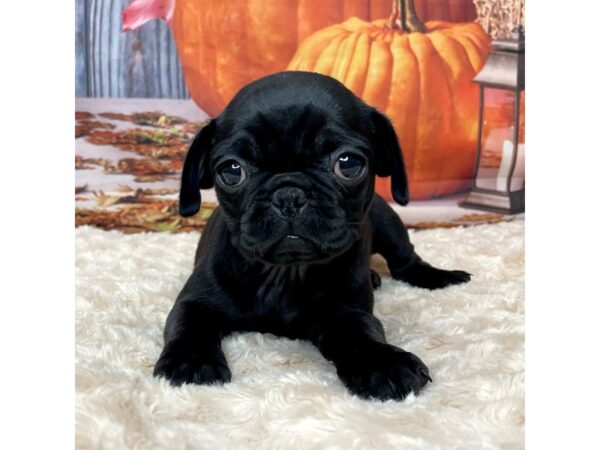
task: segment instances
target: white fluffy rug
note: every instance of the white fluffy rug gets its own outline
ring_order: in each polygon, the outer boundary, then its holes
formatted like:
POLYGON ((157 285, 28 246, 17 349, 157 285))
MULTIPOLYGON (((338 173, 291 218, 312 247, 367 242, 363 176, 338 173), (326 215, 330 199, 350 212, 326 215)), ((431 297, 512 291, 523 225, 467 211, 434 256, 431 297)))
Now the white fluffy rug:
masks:
POLYGON ((385 278, 375 297, 375 313, 383 322, 389 341, 417 354, 429 366, 434 383, 428 385, 417 398, 411 394, 404 402, 363 401, 349 394, 338 379, 333 366, 309 343, 253 333, 238 334, 226 339, 223 346, 232 372, 232 382, 222 387, 187 385, 178 389, 152 377, 152 367, 162 348, 162 329, 166 316, 191 269, 199 234, 146 234, 128 235, 84 227, 76 230, 76 439, 78 448, 201 449, 349 449, 417 448, 421 449, 478 448, 522 448, 524 441, 524 223, 516 222, 466 228, 442 229, 410 232, 418 253, 428 261, 443 268, 460 268, 475 274, 472 283, 431 292, 385 278))

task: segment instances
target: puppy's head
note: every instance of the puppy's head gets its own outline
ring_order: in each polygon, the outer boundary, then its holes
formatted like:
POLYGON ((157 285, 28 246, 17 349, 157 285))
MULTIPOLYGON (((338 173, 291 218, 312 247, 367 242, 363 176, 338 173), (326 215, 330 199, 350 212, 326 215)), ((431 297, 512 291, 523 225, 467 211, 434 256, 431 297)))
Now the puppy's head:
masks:
POLYGON ((184 216, 194 215, 200 207, 200 190, 214 186, 235 246, 247 258, 273 264, 291 265, 324 262, 346 251, 361 235, 373 195, 375 175, 392 177, 392 195, 397 202, 404 205, 408 200, 407 178, 397 138, 390 121, 383 115, 363 102, 333 78, 307 72, 285 72, 266 77, 249 84, 238 93, 220 116, 212 120, 194 139, 184 163, 180 196, 180 213, 184 216))

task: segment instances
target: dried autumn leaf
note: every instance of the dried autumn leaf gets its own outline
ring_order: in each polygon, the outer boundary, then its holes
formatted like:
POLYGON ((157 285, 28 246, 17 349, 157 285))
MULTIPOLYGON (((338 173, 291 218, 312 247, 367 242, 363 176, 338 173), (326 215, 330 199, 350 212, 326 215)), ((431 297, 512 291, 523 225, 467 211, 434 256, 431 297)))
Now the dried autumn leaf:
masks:
POLYGON ((172 127, 173 125, 184 124, 188 121, 180 117, 168 115, 159 111, 149 111, 145 112, 138 112, 134 113, 132 118, 132 122, 138 125, 153 126, 155 127, 166 128, 172 127))
POLYGON ((164 160, 157 160, 145 158, 141 159, 125 158, 118 161, 117 167, 121 173, 129 173, 137 175, 159 175, 176 174, 181 170, 182 166, 181 160, 177 159, 162 161, 164 160))
POLYGON ((136 191, 132 188, 128 186, 120 184, 119 186, 118 184, 117 191, 119 192, 128 193, 136 191))
POLYGON ((89 120, 81 120, 76 124, 75 129, 75 136, 76 138, 84 136, 88 134, 92 131, 98 129, 114 129, 116 125, 106 122, 97 121, 89 120))
POLYGON ((162 232, 166 232, 170 233, 176 231, 179 226, 180 222, 180 219, 176 219, 171 222, 165 223, 159 223, 154 226, 155 231, 162 232))
POLYGON ((75 155, 75 168, 76 170, 80 170, 91 169, 91 168, 87 163, 85 159, 79 155, 75 155))
POLYGON ((126 121, 132 121, 133 116, 131 115, 119 113, 104 112, 106 113, 99 113, 98 115, 105 118, 113 120, 126 121))
POLYGON ((187 136, 183 136, 178 132, 172 132, 168 130, 156 130, 130 129, 122 131, 93 130, 86 136, 86 140, 91 143, 97 145, 111 145, 124 150, 134 152, 143 156, 148 156, 154 158, 173 158, 184 159, 190 140, 187 136))
POLYGON ((95 190, 93 193, 94 198, 99 206, 103 206, 104 207, 112 205, 116 203, 120 198, 119 196, 115 196, 107 195, 102 191, 96 192, 95 190))
POLYGON ((117 188, 117 191, 121 193, 128 194, 138 192, 147 196, 157 196, 177 194, 180 190, 173 188, 142 188, 144 189, 139 188, 135 189, 129 186, 120 184, 117 188))
POLYGON ((145 188, 144 190, 143 188, 143 193, 147 195, 160 195, 158 196, 167 195, 171 195, 176 194, 180 191, 179 190, 174 188, 145 188))
MULTIPOLYGON (((147 204, 125 204, 118 210, 76 208, 76 226, 90 225, 105 229, 117 229, 126 233, 149 231, 162 231, 166 229, 170 232, 181 232, 201 230, 206 224, 206 220, 199 217, 208 213, 202 213, 192 217, 182 218, 178 215, 177 200, 160 200, 147 204)), ((214 211, 216 204, 208 203, 203 205, 203 210, 214 211)))
POLYGON ((90 119, 94 117, 95 116, 91 113, 84 111, 75 111, 75 120, 81 120, 90 119))
POLYGON ((118 204, 126 203, 155 203, 158 201, 151 196, 146 195, 142 189, 137 189, 133 195, 125 195, 120 198, 118 204))
POLYGON ((211 216, 214 211, 214 208, 209 208, 202 206, 199 213, 200 218, 206 220, 211 216))

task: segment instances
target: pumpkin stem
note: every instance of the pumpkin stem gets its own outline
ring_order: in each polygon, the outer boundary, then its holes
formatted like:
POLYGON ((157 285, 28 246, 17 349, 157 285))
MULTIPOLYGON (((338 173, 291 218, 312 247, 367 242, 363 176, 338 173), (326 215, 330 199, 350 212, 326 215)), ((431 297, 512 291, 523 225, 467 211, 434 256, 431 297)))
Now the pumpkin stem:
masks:
POLYGON ((426 28, 423 22, 417 16, 414 4, 414 0, 393 0, 392 7, 392 12, 387 23, 388 28, 393 29, 401 29, 405 32, 425 32, 426 28))

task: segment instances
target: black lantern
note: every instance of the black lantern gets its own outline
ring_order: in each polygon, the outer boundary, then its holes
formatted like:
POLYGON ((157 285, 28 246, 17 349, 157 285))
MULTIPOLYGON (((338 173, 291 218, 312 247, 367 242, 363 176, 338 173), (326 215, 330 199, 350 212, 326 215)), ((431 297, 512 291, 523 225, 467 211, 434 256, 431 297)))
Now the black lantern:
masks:
POLYGON ((480 87, 479 119, 477 157, 472 190, 467 198, 460 206, 508 214, 515 214, 525 210, 524 157, 525 145, 524 136, 525 42, 523 29, 518 27, 513 33, 511 39, 492 41, 493 48, 484 66, 474 80, 480 87))

